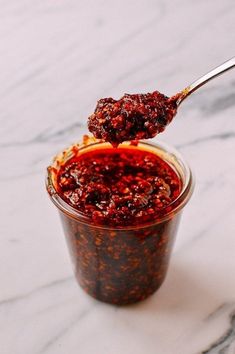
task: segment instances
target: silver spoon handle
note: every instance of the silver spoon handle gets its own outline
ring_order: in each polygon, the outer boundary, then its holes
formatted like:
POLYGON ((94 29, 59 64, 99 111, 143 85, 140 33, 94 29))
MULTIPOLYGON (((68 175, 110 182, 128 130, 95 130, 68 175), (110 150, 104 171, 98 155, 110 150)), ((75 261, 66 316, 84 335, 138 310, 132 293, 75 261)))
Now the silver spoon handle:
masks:
POLYGON ((209 81, 229 70, 235 67, 235 56, 217 67, 201 77, 195 81, 187 87, 180 93, 179 98, 177 101, 177 105, 178 105, 188 96, 196 90, 205 84, 209 81))

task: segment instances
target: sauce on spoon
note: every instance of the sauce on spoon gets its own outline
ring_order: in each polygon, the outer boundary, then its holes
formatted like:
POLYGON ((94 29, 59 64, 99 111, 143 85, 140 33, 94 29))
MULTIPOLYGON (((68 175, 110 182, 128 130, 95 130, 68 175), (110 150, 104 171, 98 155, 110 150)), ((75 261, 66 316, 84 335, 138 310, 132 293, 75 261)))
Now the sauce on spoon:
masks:
POLYGON ((118 100, 111 98, 100 99, 93 114, 88 119, 88 127, 95 137, 111 143, 113 146, 117 146, 124 141, 145 139, 152 138, 163 131, 177 113, 177 101, 179 97, 179 94, 169 98, 163 94, 155 90, 153 93, 141 94, 126 94, 118 100))

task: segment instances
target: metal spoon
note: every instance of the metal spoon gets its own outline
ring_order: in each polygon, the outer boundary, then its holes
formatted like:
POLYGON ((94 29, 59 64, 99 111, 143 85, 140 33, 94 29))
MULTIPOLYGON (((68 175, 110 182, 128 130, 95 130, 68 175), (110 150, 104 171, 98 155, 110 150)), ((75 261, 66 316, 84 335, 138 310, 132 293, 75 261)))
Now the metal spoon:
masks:
POLYGON ((184 99, 193 92, 212 79, 235 67, 235 57, 234 57, 209 72, 175 95, 171 97, 166 96, 157 91, 146 94, 126 94, 118 100, 107 98, 99 100, 94 113, 88 119, 88 128, 93 133, 96 138, 105 140, 110 142, 113 146, 117 146, 124 141, 132 140, 147 139, 152 138, 164 130, 177 113, 177 109, 184 99))
POLYGON ((176 98, 176 103, 178 107, 181 104, 183 100, 196 90, 211 80, 225 72, 235 67, 235 56, 212 70, 198 79, 188 86, 175 96, 176 98))

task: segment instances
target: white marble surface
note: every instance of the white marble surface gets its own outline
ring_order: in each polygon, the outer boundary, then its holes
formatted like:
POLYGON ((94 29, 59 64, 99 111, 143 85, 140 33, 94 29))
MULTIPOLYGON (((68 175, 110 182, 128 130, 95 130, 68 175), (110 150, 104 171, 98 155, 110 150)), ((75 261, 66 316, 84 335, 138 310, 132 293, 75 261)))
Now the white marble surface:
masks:
POLYGON ((208 353, 235 354, 235 348, 235 93, 235 70, 216 80, 191 97, 181 108, 176 119, 160 139, 178 147, 190 162, 197 179, 195 193, 184 213, 166 281, 156 294, 144 302, 130 307, 118 308, 97 302, 81 291, 75 281, 59 219, 45 192, 44 181, 45 168, 54 154, 78 139, 86 130, 86 118, 92 111, 98 98, 108 96, 120 97, 124 92, 147 92, 156 89, 171 95, 208 70, 235 55, 235 4, 233 0, 173 0, 104 0, 45 0, 41 1, 23 0, 0 0, 0 151, 1 161, 0 184, 1 191, 0 248, 0 354, 185 354, 208 353))

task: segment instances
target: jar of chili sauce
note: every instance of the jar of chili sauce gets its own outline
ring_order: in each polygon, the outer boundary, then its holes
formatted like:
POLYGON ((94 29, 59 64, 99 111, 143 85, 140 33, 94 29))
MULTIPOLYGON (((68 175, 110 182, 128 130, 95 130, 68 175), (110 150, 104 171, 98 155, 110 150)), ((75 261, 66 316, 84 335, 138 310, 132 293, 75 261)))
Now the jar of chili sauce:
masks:
POLYGON ((170 257, 182 209, 189 200, 193 190, 193 179, 191 171, 188 165, 176 150, 162 143, 152 144, 141 142, 134 144, 129 142, 123 143, 117 148, 113 148, 110 144, 87 138, 82 145, 73 145, 55 158, 53 164, 48 168, 47 181, 47 189, 51 199, 59 211, 66 239, 74 268, 76 278, 81 287, 89 294, 98 300, 118 305, 130 304, 144 299, 155 292, 161 285, 166 275, 170 257))

